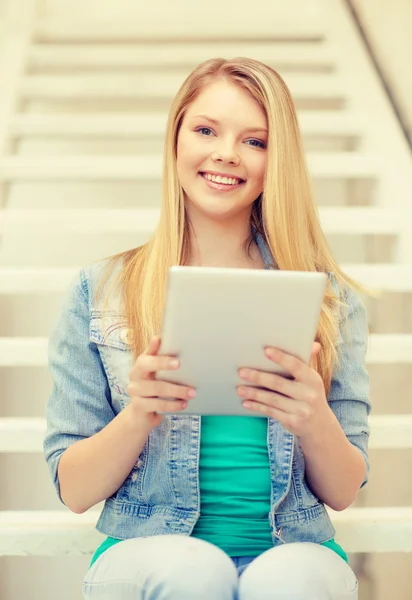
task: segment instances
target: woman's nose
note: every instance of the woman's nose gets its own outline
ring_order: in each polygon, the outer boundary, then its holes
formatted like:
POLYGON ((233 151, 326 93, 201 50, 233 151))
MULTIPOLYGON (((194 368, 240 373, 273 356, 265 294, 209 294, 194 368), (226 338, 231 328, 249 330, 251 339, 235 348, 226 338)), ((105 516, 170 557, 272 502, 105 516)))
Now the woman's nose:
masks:
POLYGON ((220 147, 213 152, 212 157, 213 162, 221 162, 233 164, 239 164, 240 159, 238 154, 233 146, 227 145, 224 147, 220 147))

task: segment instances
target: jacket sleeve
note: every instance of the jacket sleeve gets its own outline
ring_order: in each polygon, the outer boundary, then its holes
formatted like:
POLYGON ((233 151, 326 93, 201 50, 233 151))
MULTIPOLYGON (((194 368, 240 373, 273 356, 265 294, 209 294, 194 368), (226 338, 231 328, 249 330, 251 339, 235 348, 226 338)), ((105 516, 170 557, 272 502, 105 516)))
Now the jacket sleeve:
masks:
POLYGON ((371 409, 369 375, 365 367, 365 359, 368 342, 368 326, 366 310, 358 294, 351 289, 346 289, 345 294, 345 301, 350 307, 342 310, 347 311, 347 318, 341 323, 340 338, 337 348, 341 366, 336 365, 333 373, 328 401, 330 406, 340 423, 342 428, 350 442, 359 449, 363 456, 366 466, 366 475, 361 487, 367 483, 370 469, 368 454, 368 443, 370 430, 368 419, 371 409))
POLYGON ((49 339, 48 354, 49 371, 52 376, 53 387, 46 408, 46 432, 43 445, 44 454, 59 500, 64 503, 61 496, 57 472, 60 459, 64 451, 75 442, 93 435, 103 429, 115 416, 111 403, 110 389, 97 347, 89 338, 89 318, 88 285, 84 269, 77 279, 71 286, 65 298, 60 315, 49 339))

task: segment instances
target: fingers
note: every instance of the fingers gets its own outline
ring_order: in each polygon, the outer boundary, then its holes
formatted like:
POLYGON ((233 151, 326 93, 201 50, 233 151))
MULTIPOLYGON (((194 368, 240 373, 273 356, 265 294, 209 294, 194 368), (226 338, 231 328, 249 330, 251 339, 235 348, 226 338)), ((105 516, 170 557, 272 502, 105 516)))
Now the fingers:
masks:
POLYGON ((166 400, 147 398, 141 398, 140 403, 142 408, 146 413, 155 412, 159 413, 166 412, 174 412, 182 410, 186 408, 188 404, 187 401, 177 400, 166 400))
POLYGON ((135 382, 131 382, 128 387, 128 394, 132 397, 154 398, 155 397, 167 397, 185 400, 192 399, 195 395, 195 390, 191 387, 158 380, 143 380, 135 382))
POLYGON ((145 354, 152 355, 156 355, 160 347, 160 343, 161 341, 160 337, 156 336, 155 336, 153 337, 152 337, 145 352, 145 354))
POLYGON ((159 337, 153 337, 150 341, 146 350, 139 356, 130 372, 130 379, 136 381, 142 379, 154 379, 154 374, 160 370, 169 370, 179 368, 179 363, 175 357, 159 356, 157 354, 159 350, 161 341, 159 337))
POLYGON ((143 374, 149 374, 154 373, 161 370, 176 370, 179 366, 179 362, 176 358, 168 356, 157 356, 143 355, 137 359, 139 362, 139 368, 143 374))
POLYGON ((174 370, 180 367, 180 363, 175 357, 167 356, 158 356, 158 352, 160 347, 160 338, 156 337, 151 339, 145 352, 138 357, 134 366, 130 373, 130 381, 127 390, 128 395, 130 396, 133 404, 139 412, 147 413, 164 412, 175 412, 183 409, 187 407, 187 402, 196 395, 195 390, 190 386, 178 384, 161 380, 156 380, 156 373, 159 371, 174 370), (173 400, 166 400, 163 398, 170 398, 173 400))

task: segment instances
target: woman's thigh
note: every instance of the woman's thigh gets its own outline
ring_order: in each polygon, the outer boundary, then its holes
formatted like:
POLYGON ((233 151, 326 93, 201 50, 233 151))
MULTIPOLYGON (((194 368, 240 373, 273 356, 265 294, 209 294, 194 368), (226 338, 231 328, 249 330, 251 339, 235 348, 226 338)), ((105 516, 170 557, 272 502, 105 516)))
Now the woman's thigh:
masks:
POLYGON ((337 554, 329 548, 314 543, 291 543, 275 547, 265 552, 254 560, 245 570, 239 580, 238 600, 358 600, 358 584, 355 574, 348 564, 337 554))
POLYGON ((238 578, 236 568, 232 561, 222 550, 211 544, 200 539, 179 535, 163 535, 144 538, 133 538, 117 543, 102 554, 88 571, 83 582, 83 595, 86 600, 190 600, 197 598, 201 600, 231 600, 235 599, 238 578))

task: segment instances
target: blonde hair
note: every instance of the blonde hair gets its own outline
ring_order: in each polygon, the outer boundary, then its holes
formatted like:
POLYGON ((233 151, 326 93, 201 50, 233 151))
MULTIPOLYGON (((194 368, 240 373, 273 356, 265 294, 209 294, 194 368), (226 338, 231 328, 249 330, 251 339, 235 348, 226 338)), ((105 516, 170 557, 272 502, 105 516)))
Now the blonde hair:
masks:
MULTIPOLYGON (((110 257, 96 294, 97 299, 117 262, 122 266, 105 295, 105 307, 112 289, 121 289, 127 323, 133 333, 132 345, 135 358, 144 351, 151 337, 160 334, 163 308, 169 267, 187 263, 189 248, 189 235, 182 188, 179 181, 176 167, 177 141, 183 118, 189 106, 206 86, 220 78, 232 83, 249 92, 266 114, 268 126, 267 163, 263 192, 254 203, 251 216, 251 225, 263 235, 280 270, 319 271, 333 273, 340 290, 345 286, 361 291, 370 292, 343 273, 333 258, 320 224, 293 100, 285 83, 278 73, 269 66, 248 58, 223 59, 217 58, 203 62, 185 80, 173 101, 169 114, 165 139, 163 166, 162 199, 159 223, 150 240, 141 246, 110 257)), ((334 365, 338 358, 335 345, 339 335, 339 320, 335 311, 346 305, 335 293, 329 280, 323 304, 316 339, 322 347, 316 358, 314 366, 321 375, 328 395, 334 365)), ((250 248, 253 239, 252 235, 244 244, 250 248)))

